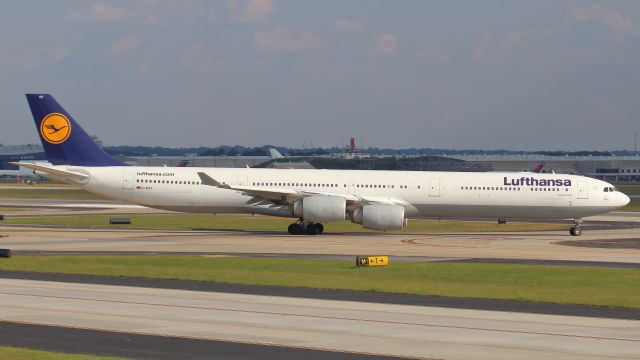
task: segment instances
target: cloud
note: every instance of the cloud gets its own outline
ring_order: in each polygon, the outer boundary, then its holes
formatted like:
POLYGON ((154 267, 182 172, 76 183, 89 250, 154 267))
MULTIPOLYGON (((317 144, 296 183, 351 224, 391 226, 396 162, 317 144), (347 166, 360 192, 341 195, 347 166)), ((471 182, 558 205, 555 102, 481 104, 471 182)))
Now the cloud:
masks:
POLYGON ((390 33, 381 33, 376 36, 375 44, 371 52, 374 54, 387 56, 392 54, 395 50, 398 44, 398 40, 396 36, 390 33))
POLYGON ((331 28, 335 31, 348 33, 361 32, 364 30, 364 26, 360 23, 356 21, 354 21, 340 20, 333 24, 331 28))
POLYGON ((231 20, 240 23, 261 23, 267 20, 273 9, 273 0, 248 0, 244 1, 236 0, 227 0, 227 6, 230 12, 231 20))
POLYGON ((444 64, 450 63, 453 57, 452 51, 444 50, 413 50, 408 53, 408 57, 412 60, 419 63, 444 64))
POLYGON ((113 54, 117 57, 121 57, 129 55, 142 45, 143 41, 139 36, 132 35, 128 35, 121 38, 112 44, 112 50, 113 54))
POLYGON ((99 2, 94 4, 90 11, 91 17, 98 21, 109 23, 118 22, 128 20, 134 17, 135 15, 133 10, 125 8, 113 7, 107 5, 99 2))
MULTIPOLYGON (((126 22, 135 23, 142 26, 157 26, 162 24, 160 17, 154 12, 148 9, 158 4, 155 2, 137 2, 133 7, 121 7, 113 6, 100 2, 95 2, 91 8, 85 11, 81 10, 74 10, 69 15, 69 19, 91 21, 106 24, 112 24, 126 22)), ((187 7, 185 2, 183 7, 187 7)))
POLYGON ((622 15, 614 10, 608 8, 601 5, 593 4, 588 7, 575 7, 570 10, 569 15, 570 18, 573 23, 577 23, 587 21, 597 21, 603 24, 615 34, 616 38, 621 39, 627 35, 638 35, 632 20, 628 17, 622 15))
POLYGON ((225 65, 225 60, 223 56, 223 51, 216 45, 199 42, 193 42, 187 46, 185 50, 182 54, 182 59, 180 64, 181 70, 194 71, 194 70, 199 73, 209 73, 225 65))
POLYGON ((66 47, 61 45, 59 45, 50 50, 50 56, 51 60, 55 63, 57 63, 61 61, 68 56, 70 52, 69 48, 66 47))
POLYGON ((473 46, 471 57, 474 63, 489 63, 497 61, 498 58, 497 51, 494 40, 494 36, 491 30, 487 29, 484 29, 475 42, 473 46))
POLYGON ((270 31, 256 32, 254 35, 254 44, 257 50, 268 52, 300 52, 312 49, 316 49, 321 47, 321 41, 309 32, 305 32, 300 34, 293 34, 282 28, 276 28, 270 31))
POLYGON ((507 47, 513 47, 517 46, 521 44, 527 40, 536 40, 541 39, 550 34, 552 30, 548 29, 530 28, 532 29, 527 29, 513 30, 507 33, 504 37, 502 43, 507 47))

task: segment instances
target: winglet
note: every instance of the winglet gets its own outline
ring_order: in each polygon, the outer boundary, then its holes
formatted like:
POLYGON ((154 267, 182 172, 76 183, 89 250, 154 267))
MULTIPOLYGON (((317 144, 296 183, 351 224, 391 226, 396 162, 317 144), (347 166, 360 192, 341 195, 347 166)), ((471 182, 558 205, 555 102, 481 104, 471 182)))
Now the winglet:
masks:
POLYGON ((199 176, 203 184, 208 186, 212 186, 220 188, 230 189, 231 188, 228 184, 223 184, 212 178, 203 172, 198 172, 198 176, 199 176))

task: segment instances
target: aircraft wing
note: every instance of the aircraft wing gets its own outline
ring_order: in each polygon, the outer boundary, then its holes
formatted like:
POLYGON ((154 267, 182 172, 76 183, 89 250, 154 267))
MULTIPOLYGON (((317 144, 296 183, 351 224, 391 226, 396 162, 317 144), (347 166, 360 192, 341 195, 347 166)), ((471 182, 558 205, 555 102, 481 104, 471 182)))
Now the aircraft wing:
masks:
POLYGON ((248 195, 263 199, 280 203, 294 203, 295 201, 308 196, 316 195, 337 196, 345 198, 348 206, 355 206, 365 204, 393 204, 405 206, 409 204, 406 201, 392 197, 376 196, 359 196, 347 194, 341 194, 328 192, 310 191, 299 191, 287 188, 271 188, 251 186, 241 186, 225 184, 219 182, 203 172, 197 172, 203 184, 220 188, 239 191, 248 195))
POLYGON ((12 162, 12 164, 19 166, 28 168, 34 170, 39 174, 45 176, 65 181, 69 181, 77 183, 82 183, 88 180, 91 177, 87 174, 83 174, 78 172, 61 169, 61 168, 33 163, 17 162, 12 162))

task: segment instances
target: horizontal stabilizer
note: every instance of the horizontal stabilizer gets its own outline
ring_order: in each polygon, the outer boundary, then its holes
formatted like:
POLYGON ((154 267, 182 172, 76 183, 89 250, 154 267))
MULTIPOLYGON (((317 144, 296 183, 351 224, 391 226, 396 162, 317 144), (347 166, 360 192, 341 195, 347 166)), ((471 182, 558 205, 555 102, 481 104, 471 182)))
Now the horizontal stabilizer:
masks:
POLYGON ((44 177, 48 175, 59 179, 64 180, 80 183, 84 182, 90 178, 89 175, 76 172, 72 171, 64 170, 58 167, 48 166, 34 163, 16 162, 11 163, 18 166, 24 167, 43 173, 44 177))

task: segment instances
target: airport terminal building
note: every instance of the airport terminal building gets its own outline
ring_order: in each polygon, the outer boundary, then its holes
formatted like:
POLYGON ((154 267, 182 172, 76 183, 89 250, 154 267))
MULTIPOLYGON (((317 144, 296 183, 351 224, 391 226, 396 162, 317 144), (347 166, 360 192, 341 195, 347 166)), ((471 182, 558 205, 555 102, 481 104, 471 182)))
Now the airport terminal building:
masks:
POLYGON ((46 157, 43 149, 41 145, 19 145, 15 146, 0 146, 0 176, 9 177, 18 175, 19 167, 10 163, 12 162, 27 161, 46 161, 46 157))
MULTIPOLYGON (((542 172, 551 172, 583 175, 607 181, 620 182, 640 182, 640 155, 632 156, 587 156, 583 157, 528 155, 480 155, 452 156, 444 155, 440 158, 449 158, 456 166, 447 167, 445 162, 441 161, 433 166, 422 164, 418 166, 402 166, 397 170, 409 170, 470 171, 531 171, 538 165, 543 165, 542 172), (459 163, 464 160, 464 164, 459 163)), ((219 167, 234 168, 255 167, 272 160, 271 156, 132 156, 119 158, 130 165, 143 166, 160 166, 219 167)), ((0 176, 8 177, 17 175, 18 168, 10 162, 29 161, 47 161, 42 145, 18 145, 16 146, 0 146, 0 176)), ((409 157, 401 162, 404 165, 412 165, 409 157)), ((360 160, 371 162, 374 158, 360 160)), ((281 159, 286 162, 292 159, 281 159)))
POLYGON ((499 156, 479 155, 477 156, 454 156, 453 158, 459 159, 471 163, 475 163, 490 171, 530 171, 538 165, 543 165, 542 172, 550 172, 582 175, 606 181, 620 182, 635 181, 640 181, 640 156, 608 156, 604 157, 592 156, 581 157, 559 156, 540 156, 536 155, 516 156, 499 156))

